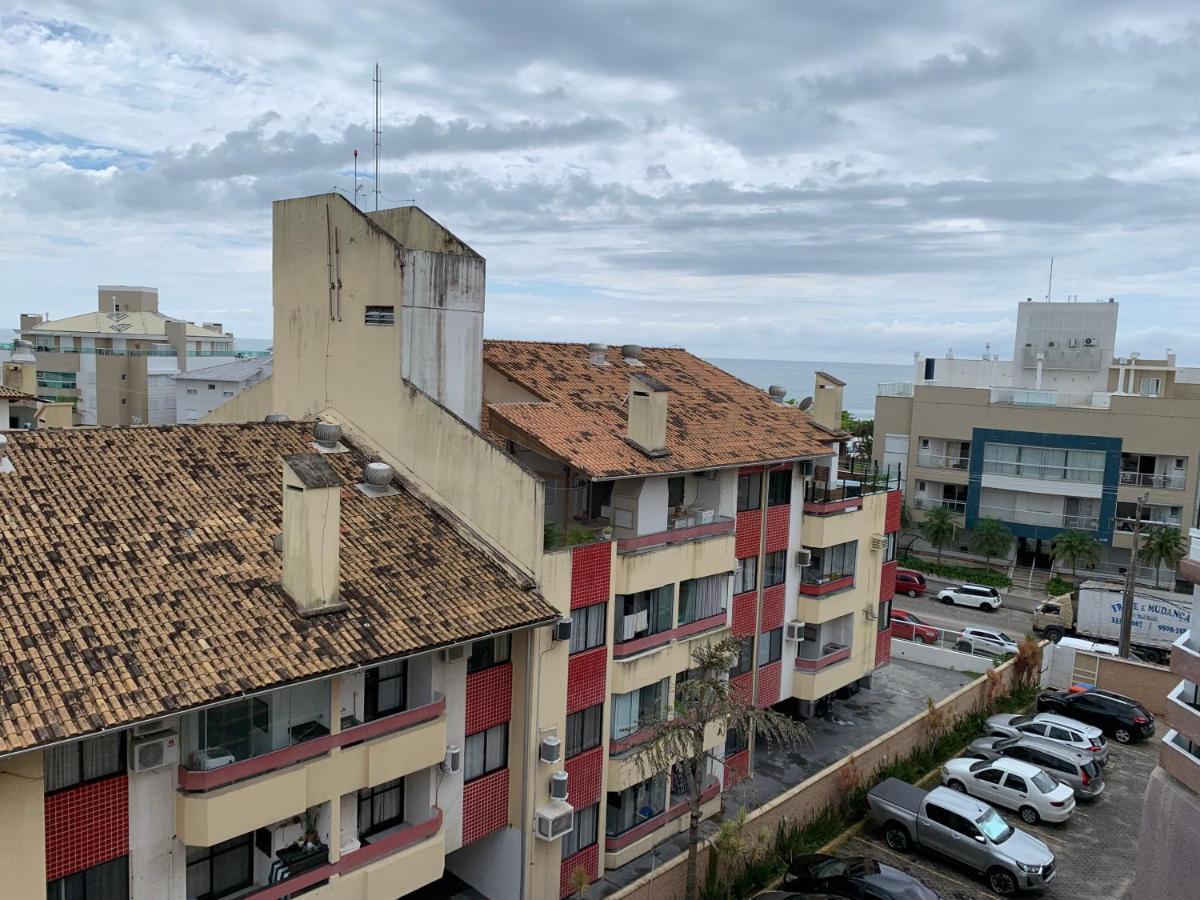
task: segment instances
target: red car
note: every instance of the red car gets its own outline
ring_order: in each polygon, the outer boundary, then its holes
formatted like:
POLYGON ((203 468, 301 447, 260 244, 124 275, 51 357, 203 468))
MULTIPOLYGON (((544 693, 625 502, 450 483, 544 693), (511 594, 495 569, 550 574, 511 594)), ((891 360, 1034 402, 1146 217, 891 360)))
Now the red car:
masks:
POLYGON ((914 614, 901 609, 893 608, 891 616, 892 633, 893 637, 913 641, 917 643, 924 643, 937 644, 939 636, 938 629, 924 623, 914 614))
POLYGON ((914 597, 925 594, 927 589, 925 577, 920 573, 912 570, 898 569, 896 575, 895 592, 905 594, 910 597, 914 597))

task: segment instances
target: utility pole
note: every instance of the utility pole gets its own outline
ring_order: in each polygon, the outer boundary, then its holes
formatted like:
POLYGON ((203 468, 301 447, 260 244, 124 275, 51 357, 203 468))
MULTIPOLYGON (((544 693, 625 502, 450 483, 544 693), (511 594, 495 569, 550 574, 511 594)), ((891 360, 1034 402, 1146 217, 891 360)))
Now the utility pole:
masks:
POLYGON ((1130 657, 1131 632, 1133 616, 1133 609, 1138 561, 1139 545, 1144 507, 1150 497, 1147 492, 1137 498, 1135 517, 1133 527, 1130 564, 1127 570, 1123 594, 1119 646, 1119 656, 1126 659, 1130 657))

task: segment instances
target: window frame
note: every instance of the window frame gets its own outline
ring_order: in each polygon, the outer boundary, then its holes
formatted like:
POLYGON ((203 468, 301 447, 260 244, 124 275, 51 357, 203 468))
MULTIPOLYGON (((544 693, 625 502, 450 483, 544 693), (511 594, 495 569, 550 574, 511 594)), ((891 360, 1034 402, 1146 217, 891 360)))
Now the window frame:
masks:
POLYGON ((792 470, 788 469, 773 470, 768 472, 767 507, 790 505, 792 489, 792 470))
POLYGON ((47 759, 43 761, 45 794, 49 795, 110 779, 127 773, 127 732, 120 731, 115 734, 104 734, 82 739, 62 746, 49 748, 46 752, 47 759), (89 778, 82 777, 85 767, 84 746, 92 742, 112 740, 115 736, 118 742, 115 757, 115 768, 89 778), (48 788, 48 778, 51 768, 50 759, 52 754, 72 752, 77 755, 77 770, 79 774, 79 780, 52 788, 48 788))
POLYGON ((364 325, 370 327, 383 327, 395 325, 395 305, 365 305, 364 310, 364 325))
POLYGON ((741 569, 740 573, 735 567, 733 583, 733 596, 754 592, 757 588, 758 565, 759 557, 756 555, 737 560, 737 566, 741 569), (749 580, 749 587, 745 586, 747 576, 749 580))
POLYGON ((129 877, 128 854, 126 854, 59 878, 47 883, 47 900, 108 900, 126 900, 130 897, 129 888, 129 877), (124 870, 123 878, 114 879, 124 884, 125 890, 123 895, 116 897, 110 894, 89 896, 87 874, 101 868, 111 866, 121 863, 124 870), (72 881, 76 882, 70 889, 67 884, 72 881))
POLYGON ((672 509, 684 506, 686 497, 686 481, 683 475, 677 476, 669 476, 667 479, 667 499, 668 509, 672 509))
POLYGON ((762 584, 764 589, 778 585, 786 582, 788 549, 784 549, 773 551, 764 554, 763 580, 762 584))
POLYGON ((189 847, 188 850, 204 851, 203 859, 188 861, 185 854, 185 886, 187 882, 187 873, 195 866, 205 863, 208 867, 208 883, 211 890, 207 893, 194 895, 189 891, 188 896, 201 900, 217 900, 243 891, 254 884, 254 832, 246 833, 208 847, 189 847), (212 863, 215 855, 213 851, 219 847, 226 847, 220 855, 245 850, 246 880, 220 893, 214 893, 211 889, 213 882, 212 863))
POLYGON ((564 759, 569 759, 598 747, 603 743, 604 735, 603 723, 604 703, 599 703, 567 715, 564 730, 564 759), (594 741, 589 742, 591 726, 594 725, 594 741), (579 735, 577 741, 574 737, 577 731, 579 735))
POLYGON ((511 633, 497 635, 472 642, 467 658, 467 671, 468 675, 508 663, 511 659, 511 633), (481 653, 477 655, 477 649, 488 644, 492 646, 491 655, 481 653))
POLYGON ((679 627, 727 613, 730 587, 729 573, 717 573, 717 574, 684 580, 679 583, 676 619, 679 627), (709 601, 715 596, 717 603, 717 609, 702 607, 694 596, 686 596, 692 591, 696 591, 702 583, 707 587, 711 585, 719 585, 719 590, 709 592, 709 601))
POLYGON ((762 472, 739 474, 736 493, 737 497, 736 512, 746 512, 760 509, 762 500, 762 472))
POLYGON ((610 719, 609 738, 613 741, 621 741, 664 719, 668 714, 670 688, 669 675, 653 683, 623 694, 611 695, 612 712, 610 719), (620 707, 628 705, 631 714, 633 701, 624 698, 637 697, 637 716, 618 714, 620 707), (653 713, 648 712, 653 704, 653 713))
POLYGON ((600 803, 598 801, 590 806, 575 810, 572 830, 562 838, 561 849, 561 858, 565 860, 572 856, 597 844, 599 836, 599 817, 600 803), (580 843, 582 837, 587 828, 587 820, 590 815, 591 820, 591 839, 586 843, 580 843))
POLYGON ((405 805, 406 801, 405 778, 401 777, 375 786, 358 789, 356 798, 358 814, 357 835, 361 840, 402 824, 405 820, 405 805), (394 791, 399 791, 398 815, 378 822, 374 821, 374 807, 376 798, 394 791), (367 829, 363 829, 363 802, 369 803, 371 824, 367 829))
POLYGON ((760 668, 778 661, 782 658, 783 627, 759 634, 757 657, 757 664, 760 668), (766 658, 764 659, 763 649, 766 648, 766 658))
POLYGON ((742 645, 733 664, 730 669, 729 674, 730 679, 739 677, 753 671, 755 657, 754 642, 750 636, 746 636, 742 641, 742 645))
POLYGON ((405 711, 408 707, 408 660, 397 660, 367 669, 364 674, 364 722, 371 722, 384 717, 405 711), (383 710, 379 710, 379 688, 381 683, 399 681, 400 686, 398 707, 388 707, 383 710), (383 669, 389 666, 397 666, 399 670, 396 674, 381 675, 383 669))
POLYGON ((463 781, 464 785, 485 777, 508 767, 508 756, 509 722, 504 722, 467 736, 464 740, 464 756, 463 781), (483 740, 483 751, 481 756, 483 768, 480 773, 468 776, 467 765, 471 758, 471 754, 468 750, 468 746, 473 739, 483 740), (494 745, 497 740, 502 741, 501 764, 488 769, 487 761, 489 754, 489 747, 494 745))
POLYGON ((569 656, 584 652, 605 645, 607 632, 607 601, 571 610, 572 625, 568 651, 569 656), (589 632, 596 632, 591 635, 595 642, 589 642, 589 632))
POLYGON ((615 646, 663 634, 672 630, 675 626, 675 583, 671 583, 654 588, 629 594, 617 594, 613 617, 613 642, 615 646), (647 616, 647 631, 637 632, 627 639, 623 637, 625 621, 627 617, 640 615, 641 610, 636 609, 644 599, 647 616), (626 606, 632 606, 634 611, 626 612, 626 606))
POLYGON ((663 772, 652 776, 619 792, 608 791, 605 830, 606 837, 620 837, 644 822, 652 820, 666 811, 669 797, 668 773, 663 772), (641 814, 642 807, 638 806, 639 794, 642 790, 652 814, 645 816, 641 814), (610 830, 614 819, 618 818, 628 818, 628 820, 620 830, 610 830), (660 801, 657 808, 651 804, 656 800, 660 801), (622 815, 630 808, 630 813, 627 817, 622 815), (631 803, 633 808, 628 807, 626 803, 631 803))

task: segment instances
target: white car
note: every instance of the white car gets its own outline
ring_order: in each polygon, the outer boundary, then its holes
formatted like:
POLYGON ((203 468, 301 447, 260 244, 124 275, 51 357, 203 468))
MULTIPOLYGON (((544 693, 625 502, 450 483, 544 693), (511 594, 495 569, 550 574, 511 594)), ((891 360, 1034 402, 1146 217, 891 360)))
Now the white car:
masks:
POLYGON ((1002 600, 999 592, 996 588, 973 584, 965 584, 958 587, 947 588, 939 592, 937 596, 940 601, 947 604, 970 606, 983 610, 994 611, 1001 606, 1002 600))
POLYGON ((1051 713, 1038 713, 1032 716, 1025 715, 1000 714, 989 717, 986 724, 988 734, 1003 737, 1015 737, 1025 735, 1046 739, 1089 754, 1102 766, 1106 764, 1110 750, 1100 729, 1067 717, 1051 713))
POLYGON ((942 783, 957 791, 971 795, 988 803, 1017 811, 1025 823, 1033 825, 1042 820, 1055 823, 1067 821, 1076 807, 1073 788, 1057 782, 1038 767, 1022 761, 1003 757, 992 761, 982 761, 969 758, 957 758, 946 763, 941 770, 942 783))
POLYGON ((955 649, 965 652, 986 654, 992 656, 1002 656, 1006 654, 1017 654, 1017 645, 1015 640, 1004 632, 998 630, 971 626, 964 629, 955 640, 955 649))

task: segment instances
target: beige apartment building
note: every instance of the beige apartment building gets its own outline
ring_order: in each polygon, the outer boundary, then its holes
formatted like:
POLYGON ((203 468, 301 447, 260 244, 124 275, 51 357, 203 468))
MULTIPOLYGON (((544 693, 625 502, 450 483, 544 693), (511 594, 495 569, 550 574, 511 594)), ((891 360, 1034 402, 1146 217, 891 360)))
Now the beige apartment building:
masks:
MULTIPOLYGON (((1093 535, 1102 548, 1099 570, 1117 576, 1129 565, 1137 497, 1149 495, 1143 518, 1148 525, 1186 530, 1196 524, 1200 431, 1200 381, 1196 371, 1178 367, 1173 352, 1156 359, 1115 352, 1118 303, 1108 302, 1020 302, 1012 361, 989 353, 980 358, 915 356, 913 382, 880 385, 877 397, 873 453, 879 461, 904 466, 907 502, 917 519, 935 505, 952 509, 963 528, 956 547, 966 552, 970 529, 982 517, 999 518, 1015 536, 1015 563, 1048 568, 1050 543, 1062 529, 1077 529, 1093 535)), ((1154 579, 1154 571, 1140 564, 1139 578, 1154 579)), ((1159 576, 1169 583, 1173 575, 1165 567, 1159 576)))

